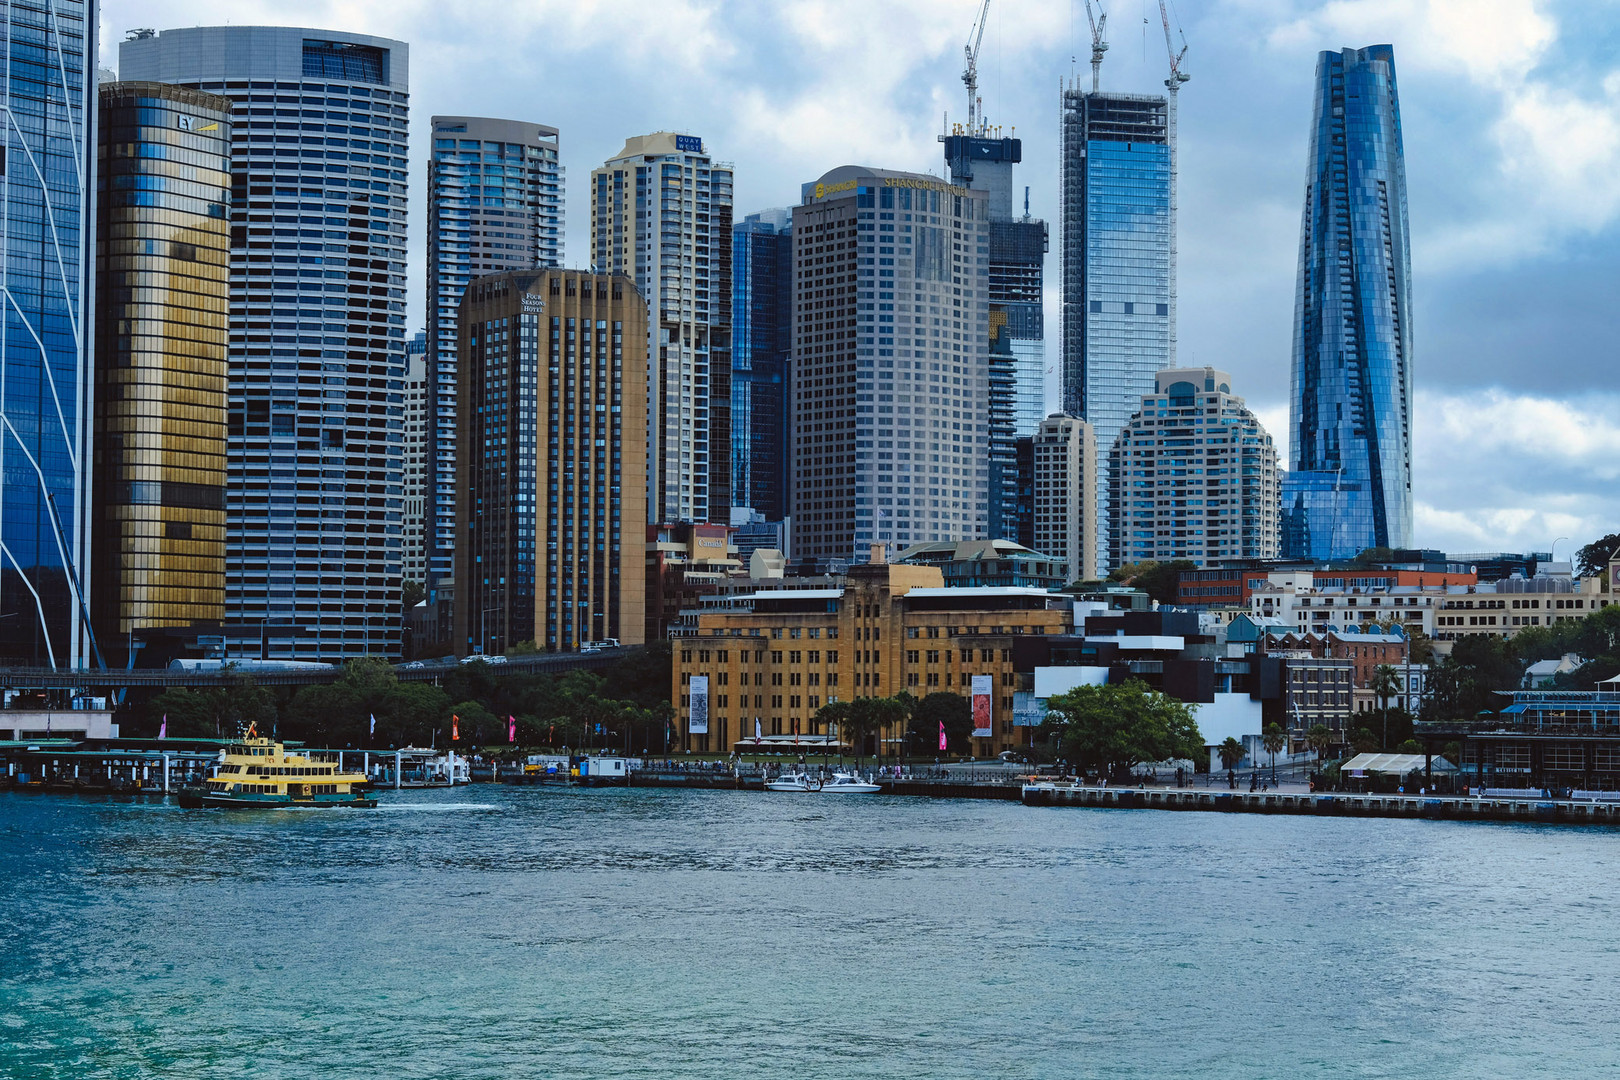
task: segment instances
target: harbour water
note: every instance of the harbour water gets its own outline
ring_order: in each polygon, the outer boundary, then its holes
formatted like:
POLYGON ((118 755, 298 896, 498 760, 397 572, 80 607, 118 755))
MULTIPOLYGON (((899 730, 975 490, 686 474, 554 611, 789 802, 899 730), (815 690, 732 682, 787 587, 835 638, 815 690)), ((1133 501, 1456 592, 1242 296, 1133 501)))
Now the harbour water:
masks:
POLYGON ((1002 802, 652 790, 547 790, 488 786, 388 794, 377 811, 255 812, 182 811, 164 802, 0 794, 0 1078, 281 1077, 733 1077, 782 1071, 794 1077, 1578 1077, 1608 1075, 1620 1062, 1613 998, 1620 966, 1620 830, 1467 823, 1030 808, 1002 802))

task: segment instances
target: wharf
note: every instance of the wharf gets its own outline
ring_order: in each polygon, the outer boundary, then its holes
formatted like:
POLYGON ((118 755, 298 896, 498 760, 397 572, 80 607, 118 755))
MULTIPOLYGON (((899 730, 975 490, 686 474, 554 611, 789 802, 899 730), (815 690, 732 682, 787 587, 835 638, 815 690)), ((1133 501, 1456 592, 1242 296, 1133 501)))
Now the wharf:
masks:
POLYGON ((1018 784, 957 781, 930 779, 897 779, 880 777, 876 780, 884 794, 945 798, 983 799, 1013 801, 1020 800, 1020 788, 1018 784))
POLYGON ((1620 826, 1620 803, 1536 798, 1358 794, 1352 793, 1255 793, 1185 789, 1104 788, 1048 783, 1023 785, 1021 797, 1026 806, 1076 806, 1097 808, 1395 818, 1532 822, 1620 826))

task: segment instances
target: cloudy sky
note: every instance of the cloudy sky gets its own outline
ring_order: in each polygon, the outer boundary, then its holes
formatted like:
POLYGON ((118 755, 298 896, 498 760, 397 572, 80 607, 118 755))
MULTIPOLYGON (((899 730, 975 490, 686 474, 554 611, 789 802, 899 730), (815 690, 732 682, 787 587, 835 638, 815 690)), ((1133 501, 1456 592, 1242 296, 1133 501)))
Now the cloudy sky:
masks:
MULTIPOLYGON (((1189 45, 1180 105, 1180 359, 1224 367, 1279 441, 1286 439, 1289 345, 1312 77, 1318 50, 1390 42, 1396 50, 1408 175, 1416 314, 1415 491, 1419 545, 1453 551, 1546 549, 1559 536, 1558 555, 1620 525, 1620 365, 1615 364, 1620 221, 1620 5, 1608 0, 1178 0, 1171 17, 1189 45)), ((457 0, 229 0, 102 0, 103 65, 116 67, 116 44, 128 29, 235 23, 337 28, 394 37, 410 44, 414 159, 420 164, 427 117, 435 113, 500 116, 558 125, 568 174, 568 262, 583 265, 588 248, 588 173, 636 134, 668 129, 702 135, 715 155, 735 163, 737 214, 796 201, 799 184, 847 162, 938 173, 942 118, 965 113, 961 55, 980 0, 457 0)), ((993 0, 978 66, 987 116, 1024 139, 1023 176, 1035 215, 1056 222, 1058 87, 1074 74, 1088 81, 1089 33, 1081 0, 993 0)), ((1105 88, 1157 92, 1168 67, 1156 0, 1110 0, 1105 88)), ((423 165, 413 170, 413 323, 421 321, 423 165)))

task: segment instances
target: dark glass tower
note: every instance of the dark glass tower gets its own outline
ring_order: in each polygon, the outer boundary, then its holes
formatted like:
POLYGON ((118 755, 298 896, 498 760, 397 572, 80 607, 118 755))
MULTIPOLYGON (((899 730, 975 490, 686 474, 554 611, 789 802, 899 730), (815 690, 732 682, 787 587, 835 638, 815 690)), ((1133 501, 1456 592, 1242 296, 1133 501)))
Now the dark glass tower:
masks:
POLYGON ((1368 547, 1410 548, 1412 541, 1411 437, 1412 334, 1406 188, 1393 47, 1377 45, 1319 55, 1300 255, 1292 360, 1292 468, 1283 486, 1283 544, 1285 557, 1323 559, 1349 557, 1368 547))
POLYGON ((793 278, 791 209, 777 209, 749 215, 733 227, 733 360, 731 394, 732 504, 759 512, 767 521, 781 521, 788 508, 790 474, 787 459, 790 415, 787 398, 792 337, 793 278))

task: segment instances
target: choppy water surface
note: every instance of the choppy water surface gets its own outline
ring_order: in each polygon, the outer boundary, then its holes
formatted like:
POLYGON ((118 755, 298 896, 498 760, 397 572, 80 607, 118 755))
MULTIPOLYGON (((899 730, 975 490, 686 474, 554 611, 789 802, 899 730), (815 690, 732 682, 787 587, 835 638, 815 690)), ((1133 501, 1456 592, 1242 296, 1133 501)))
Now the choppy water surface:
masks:
POLYGON ((0 1077, 730 1077, 780 1072, 795 1077, 1364 1077, 1599 1076, 1620 1064, 1615 871, 1620 833, 1453 823, 1024 808, 1014 804, 712 792, 559 791, 485 787, 388 795, 378 811, 243 813, 184 811, 159 803, 0 794, 0 1077))

